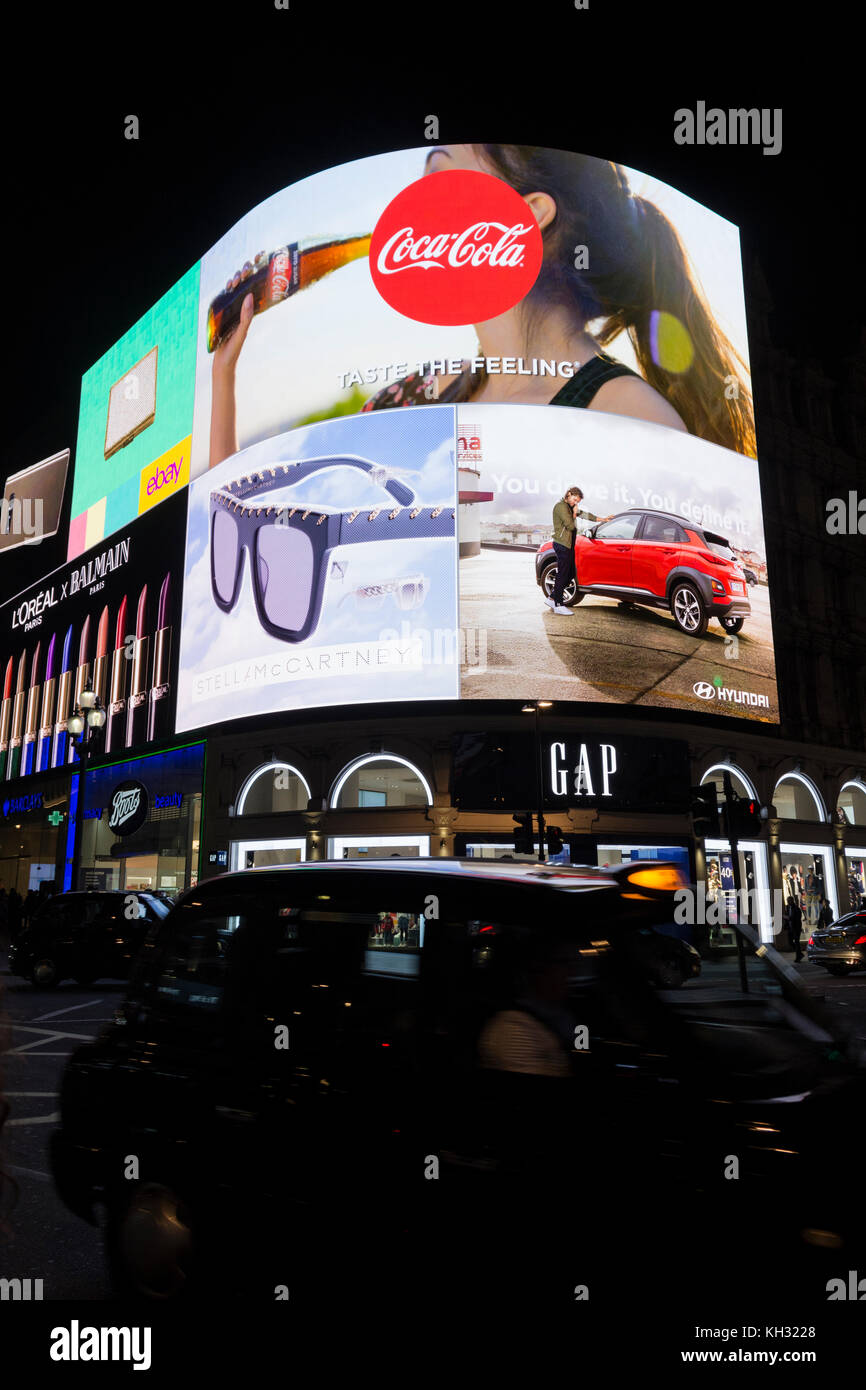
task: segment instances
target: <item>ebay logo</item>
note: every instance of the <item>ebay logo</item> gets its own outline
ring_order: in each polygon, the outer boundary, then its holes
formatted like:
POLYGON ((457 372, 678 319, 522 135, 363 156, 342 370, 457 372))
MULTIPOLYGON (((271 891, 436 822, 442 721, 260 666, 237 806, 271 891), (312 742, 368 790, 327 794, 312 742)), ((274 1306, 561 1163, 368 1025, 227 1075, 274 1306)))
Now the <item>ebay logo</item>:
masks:
POLYGON ((140 514, 160 502, 167 496, 187 485, 189 480, 191 437, 187 436, 158 458, 150 462, 141 470, 139 484, 139 496, 138 513, 140 514))
POLYGON ((166 486, 177 483, 180 478, 183 464, 183 455, 178 462, 171 464, 165 469, 158 467, 147 483, 147 495, 149 496, 166 486))

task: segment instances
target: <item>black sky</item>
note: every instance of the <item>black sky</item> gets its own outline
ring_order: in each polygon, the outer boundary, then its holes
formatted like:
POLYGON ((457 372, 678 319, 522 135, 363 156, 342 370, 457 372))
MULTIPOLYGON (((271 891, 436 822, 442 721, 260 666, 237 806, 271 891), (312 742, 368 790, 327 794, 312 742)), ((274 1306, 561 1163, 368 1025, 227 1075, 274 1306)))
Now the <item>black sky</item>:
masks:
MULTIPOLYGON (((773 334, 798 359, 814 358, 832 372, 856 345, 866 321, 861 263, 862 157, 853 155, 860 84, 848 12, 835 2, 812 12, 806 32, 790 10, 768 6, 755 17, 744 7, 590 2, 582 12, 569 0, 518 6, 418 6, 322 4, 291 0, 287 12, 258 0, 240 7, 115 7, 72 14, 64 8, 35 10, 6 54, 7 79, 19 68, 25 85, 6 82, 2 96, 3 280, 5 419, 0 457, 2 477, 76 441, 81 376, 246 210, 278 189, 319 169, 377 152, 423 144, 425 116, 438 115, 441 141, 495 140, 563 147, 621 161, 669 182, 740 225, 745 259, 758 254, 774 300, 773 334), (717 106, 783 108, 783 152, 767 157, 756 147, 680 147, 673 142, 674 110, 701 101, 717 106), (140 140, 124 140, 124 117, 139 116, 140 140)), ((57 543, 45 542, 0 562, 0 592, 14 593, 63 560, 57 543)), ((754 383, 760 439, 760 379, 754 383)))

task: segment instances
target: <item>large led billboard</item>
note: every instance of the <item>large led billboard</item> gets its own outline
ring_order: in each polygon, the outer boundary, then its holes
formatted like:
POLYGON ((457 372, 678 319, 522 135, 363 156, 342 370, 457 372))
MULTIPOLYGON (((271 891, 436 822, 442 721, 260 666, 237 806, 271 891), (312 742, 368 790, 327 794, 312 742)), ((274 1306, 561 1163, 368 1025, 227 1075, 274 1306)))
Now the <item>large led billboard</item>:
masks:
POLYGON ((464 145, 404 150, 337 166, 282 189, 246 214, 84 380, 70 555, 190 483, 178 731, 252 714, 382 700, 552 696, 778 719, 738 229, 652 176, 589 156, 522 145, 464 145), (357 546, 354 513, 370 516, 374 546, 357 546), (576 530, 556 531, 555 504, 577 511, 576 530), (415 505, 437 522, 428 535, 407 521, 415 505), (356 654, 351 672, 339 665, 348 642, 356 654))
POLYGON ((198 300, 198 268, 197 264, 94 365, 83 378, 67 557, 71 560, 188 484, 195 371, 194 319, 198 300))
POLYGON ((186 495, 169 499, 156 513, 151 511, 0 606, 0 779, 9 780, 75 762, 76 754, 67 731, 67 721, 88 683, 106 711, 102 750, 113 755, 171 737, 174 726, 178 625, 186 495))

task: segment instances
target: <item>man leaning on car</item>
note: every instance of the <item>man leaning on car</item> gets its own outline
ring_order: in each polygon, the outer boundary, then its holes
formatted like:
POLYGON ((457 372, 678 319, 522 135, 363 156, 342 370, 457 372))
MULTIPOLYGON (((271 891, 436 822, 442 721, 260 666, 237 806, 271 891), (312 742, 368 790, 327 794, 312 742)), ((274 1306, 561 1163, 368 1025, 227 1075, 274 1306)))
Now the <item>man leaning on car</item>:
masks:
POLYGON ((543 599, 556 614, 569 615, 574 611, 562 604, 564 590, 575 576, 574 555, 574 543, 577 517, 594 522, 610 520, 610 516, 602 518, 581 509, 583 494, 579 486, 569 488, 553 509, 553 546, 557 561, 557 573, 551 597, 543 599))

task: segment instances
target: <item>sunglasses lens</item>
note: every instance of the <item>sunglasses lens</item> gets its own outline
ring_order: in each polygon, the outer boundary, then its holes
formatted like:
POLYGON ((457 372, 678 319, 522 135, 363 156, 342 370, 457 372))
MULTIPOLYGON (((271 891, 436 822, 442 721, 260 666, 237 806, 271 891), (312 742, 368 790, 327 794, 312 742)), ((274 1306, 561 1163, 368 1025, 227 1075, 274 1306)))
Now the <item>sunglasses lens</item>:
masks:
POLYGON ((237 573, 238 559, 238 533, 234 519, 227 512, 218 509, 214 512, 212 542, 212 567, 214 586, 218 598, 225 603, 229 603, 233 595, 237 573))
POLYGON ((404 611, 420 607, 424 600, 425 592, 423 581, 409 581, 401 584, 396 593, 397 602, 400 609, 404 611))
POLYGON ((309 611, 313 580, 313 546, 307 534, 298 527, 265 525, 257 532, 257 557, 258 579, 264 612, 268 620, 276 627, 289 632, 299 631, 303 626, 309 611))

